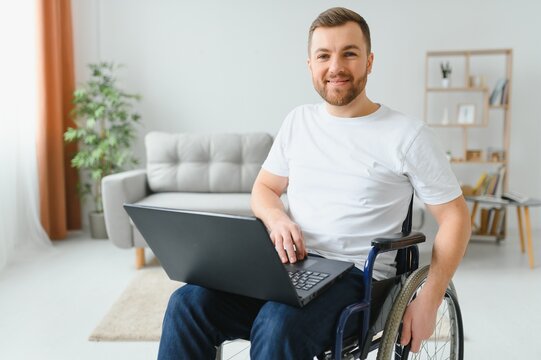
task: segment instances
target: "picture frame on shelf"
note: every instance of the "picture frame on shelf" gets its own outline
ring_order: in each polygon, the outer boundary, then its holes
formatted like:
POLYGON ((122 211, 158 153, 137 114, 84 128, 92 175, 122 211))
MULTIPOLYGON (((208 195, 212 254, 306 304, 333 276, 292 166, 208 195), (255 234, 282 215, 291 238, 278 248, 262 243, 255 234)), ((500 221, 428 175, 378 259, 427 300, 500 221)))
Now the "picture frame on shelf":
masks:
POLYGON ((467 150, 466 153, 466 161, 481 161, 482 157, 482 150, 474 149, 470 150, 467 150))
POLYGON ((468 104, 462 103, 464 104, 458 104, 457 113, 457 120, 458 124, 470 125, 475 123, 475 119, 476 105, 474 104, 466 103, 468 104))

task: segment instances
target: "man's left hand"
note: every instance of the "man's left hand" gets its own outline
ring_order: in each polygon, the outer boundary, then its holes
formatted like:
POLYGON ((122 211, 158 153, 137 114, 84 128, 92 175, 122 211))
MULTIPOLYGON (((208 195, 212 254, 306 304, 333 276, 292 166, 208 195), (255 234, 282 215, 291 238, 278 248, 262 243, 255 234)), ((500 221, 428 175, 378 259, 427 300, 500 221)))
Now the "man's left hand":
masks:
POLYGON ((435 329, 437 313, 441 301, 434 301, 434 300, 427 291, 421 291, 415 299, 408 306, 404 315, 403 319, 402 334, 401 332, 400 342, 402 346, 405 346, 411 342, 411 352, 419 352, 422 341, 427 340, 431 336, 435 329))

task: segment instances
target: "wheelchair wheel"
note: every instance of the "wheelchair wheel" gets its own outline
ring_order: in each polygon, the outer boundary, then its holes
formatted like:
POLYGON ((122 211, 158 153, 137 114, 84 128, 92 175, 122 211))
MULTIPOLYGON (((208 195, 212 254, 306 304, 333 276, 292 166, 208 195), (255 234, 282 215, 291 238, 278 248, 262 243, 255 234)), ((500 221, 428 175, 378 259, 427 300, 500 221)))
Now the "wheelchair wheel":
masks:
POLYGON ((422 342, 419 353, 410 352, 408 347, 400 346, 400 339, 402 319, 408 305, 425 284, 428 275, 429 265, 413 272, 405 281, 404 286, 393 305, 387 320, 380 343, 377 360, 436 359, 463 360, 463 328, 461 314, 455 289, 452 283, 447 287, 444 299, 438 311, 435 331, 429 339, 422 342))

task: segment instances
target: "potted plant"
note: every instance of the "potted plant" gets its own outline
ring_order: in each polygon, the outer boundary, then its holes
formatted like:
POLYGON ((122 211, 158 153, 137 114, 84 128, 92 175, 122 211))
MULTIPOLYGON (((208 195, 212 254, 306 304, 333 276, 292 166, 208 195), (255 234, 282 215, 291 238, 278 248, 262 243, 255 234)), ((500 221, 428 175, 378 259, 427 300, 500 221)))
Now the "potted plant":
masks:
POLYGON ((451 67, 449 62, 443 63, 444 62, 440 63, 440 67, 442 74, 442 87, 447 88, 449 87, 450 83, 450 76, 452 72, 452 67, 451 67))
POLYGON ((90 214, 91 237, 96 238, 107 238, 103 213, 101 186, 101 181, 104 176, 117 172, 137 163, 130 150, 136 134, 135 124, 139 122, 141 116, 132 110, 135 103, 141 99, 139 95, 126 93, 117 86, 115 72, 120 66, 113 63, 102 62, 95 64, 89 64, 91 78, 74 91, 73 100, 74 107, 71 113, 77 128, 68 128, 64 135, 64 140, 69 143, 78 142, 79 148, 71 160, 72 167, 85 171, 84 176, 85 180, 80 182, 79 191, 82 198, 90 195, 93 201, 94 207, 90 214))

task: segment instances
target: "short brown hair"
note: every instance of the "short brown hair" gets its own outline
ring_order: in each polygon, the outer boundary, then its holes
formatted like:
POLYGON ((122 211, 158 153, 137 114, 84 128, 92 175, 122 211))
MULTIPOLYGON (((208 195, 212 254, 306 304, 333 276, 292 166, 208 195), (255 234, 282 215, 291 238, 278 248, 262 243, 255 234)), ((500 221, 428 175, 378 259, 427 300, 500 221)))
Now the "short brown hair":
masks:
POLYGON ((364 36, 367 47, 367 53, 370 54, 371 50, 371 40, 369 27, 364 18, 354 11, 341 7, 335 7, 327 10, 322 13, 314 20, 309 29, 308 47, 308 51, 310 54, 310 50, 313 33, 317 27, 334 27, 343 25, 350 21, 357 23, 360 27, 364 36))

